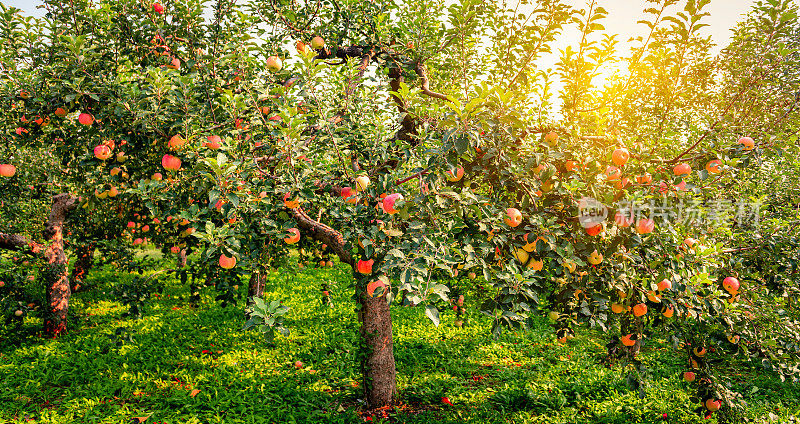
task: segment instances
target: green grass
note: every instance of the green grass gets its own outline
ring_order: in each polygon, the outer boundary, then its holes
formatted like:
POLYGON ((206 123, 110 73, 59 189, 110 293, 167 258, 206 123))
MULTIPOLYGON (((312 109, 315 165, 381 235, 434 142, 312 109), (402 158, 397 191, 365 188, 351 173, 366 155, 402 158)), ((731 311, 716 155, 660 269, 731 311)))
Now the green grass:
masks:
MULTIPOLYGON (((74 296, 75 330, 57 341, 32 337, 0 346, 0 422, 65 423, 130 423, 134 417, 148 417, 145 423, 363 423, 357 361, 358 327, 345 273, 339 269, 305 270, 295 275, 275 273, 269 276, 267 299, 281 299, 292 309, 288 316, 289 337, 278 336, 274 346, 268 346, 259 333, 240 331, 246 285, 239 286, 239 306, 220 308, 214 301, 214 288, 202 288, 203 302, 195 309, 187 305, 188 289, 169 279, 164 294, 147 302, 143 319, 122 318, 126 308, 112 298, 111 288, 118 278, 109 268, 91 275, 100 288, 74 296), (318 287, 327 281, 334 297, 334 307, 322 306, 318 287), (297 371, 292 363, 300 359, 306 367, 297 371)), ((469 310, 470 325, 462 329, 453 326, 454 315, 444 312, 439 328, 433 326, 420 308, 392 308, 401 406, 383 418, 377 414, 371 422, 438 423, 675 423, 716 422, 695 416, 687 388, 678 376, 684 370, 673 351, 652 339, 641 356, 650 370, 644 400, 625 384, 625 370, 599 365, 604 349, 603 335, 583 329, 566 347, 555 343, 551 328, 543 320, 536 330, 520 333, 505 333, 497 340, 490 338, 489 324, 472 306, 469 310), (455 406, 441 403, 446 395, 455 406)), ((783 383, 769 374, 743 367, 736 388, 749 401, 748 416, 760 423, 771 412, 784 421, 800 413, 800 391, 796 385, 783 383)), ((30 318, 24 327, 32 332, 40 323, 30 318)))

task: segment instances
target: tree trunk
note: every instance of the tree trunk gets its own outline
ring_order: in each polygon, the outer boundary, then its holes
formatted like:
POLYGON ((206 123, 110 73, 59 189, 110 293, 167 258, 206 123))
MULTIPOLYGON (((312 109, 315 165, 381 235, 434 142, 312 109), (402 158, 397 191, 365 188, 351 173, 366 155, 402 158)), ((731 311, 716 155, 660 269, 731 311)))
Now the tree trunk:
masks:
POLYGON ((363 344, 363 353, 362 368, 364 380, 365 397, 369 408, 376 408, 393 405, 397 393, 395 361, 393 353, 393 342, 392 325, 389 307, 385 296, 369 297, 366 293, 362 293, 360 317, 361 325, 361 336, 363 344))
POLYGON ((250 314, 252 310, 254 302, 252 301, 253 297, 263 297, 265 282, 265 277, 262 273, 258 272, 253 272, 250 278, 248 288, 248 296, 246 305, 245 310, 245 322, 251 318, 250 314))
POLYGON ((188 253, 186 248, 182 249, 181 249, 178 255, 177 266, 178 269, 182 269, 186 266, 187 262, 188 253))
POLYGON ((45 264, 42 271, 46 286, 47 307, 44 322, 44 335, 55 338, 67 331, 67 316, 71 291, 68 276, 68 262, 64 249, 64 243, 63 239, 64 225, 68 212, 76 206, 76 199, 64 192, 53 197, 53 203, 43 235, 48 244, 44 252, 45 264))
POLYGON ((71 283, 73 293, 80 291, 84 284, 84 280, 89 271, 93 266, 93 259, 95 248, 95 243, 89 243, 87 244, 83 244, 78 246, 75 253, 77 257, 71 274, 71 283))

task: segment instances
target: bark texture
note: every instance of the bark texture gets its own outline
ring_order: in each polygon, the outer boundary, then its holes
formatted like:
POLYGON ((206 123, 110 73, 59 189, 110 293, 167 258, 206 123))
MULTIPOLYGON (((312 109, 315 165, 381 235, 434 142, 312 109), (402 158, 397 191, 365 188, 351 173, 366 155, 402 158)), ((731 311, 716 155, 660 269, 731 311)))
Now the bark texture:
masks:
POLYGON ((92 243, 79 245, 76 250, 76 260, 70 277, 72 290, 73 293, 80 291, 84 286, 84 281, 88 273, 93 266, 93 260, 95 248, 95 244, 92 243))
POLYGON ((51 211, 43 233, 44 239, 49 242, 44 251, 45 264, 41 274, 45 277, 47 303, 48 307, 46 311, 44 322, 44 335, 55 338, 67 331, 67 316, 71 291, 68 275, 68 262, 64 249, 64 225, 68 212, 76 207, 76 199, 65 193, 54 196, 51 211))
POLYGON ((393 339, 392 324, 389 307, 386 298, 382 296, 373 298, 364 293, 362 295, 360 316, 361 324, 361 337, 365 350, 362 364, 364 380, 365 397, 369 408, 377 408, 393 405, 397 396, 395 359, 393 353, 393 339))
POLYGON ((245 309, 245 321, 249 320, 251 317, 250 313, 252 310, 254 303, 252 300, 255 297, 263 297, 265 282, 265 276, 259 272, 255 272, 251 274, 248 286, 248 294, 247 303, 245 309))

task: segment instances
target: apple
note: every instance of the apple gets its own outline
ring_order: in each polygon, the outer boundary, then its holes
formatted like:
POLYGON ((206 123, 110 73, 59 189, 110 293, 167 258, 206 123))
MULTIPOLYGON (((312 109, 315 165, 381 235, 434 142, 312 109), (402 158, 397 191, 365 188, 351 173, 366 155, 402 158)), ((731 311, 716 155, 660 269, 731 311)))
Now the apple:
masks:
POLYGON ((709 174, 717 174, 722 172, 721 167, 722 163, 720 160, 716 159, 708 162, 705 168, 709 174))
POLYGON ((178 254, 180 251, 180 247, 178 246, 172 246, 170 249, 171 253, 176 254, 178 254))
POLYGON ((617 181, 614 185, 616 189, 621 190, 628 186, 630 181, 629 180, 627 177, 623 177, 621 180, 617 181))
POLYGON ((120 163, 124 163, 127 159, 125 152, 118 152, 116 156, 116 161, 120 163))
POLYGON ((93 151, 95 157, 100 160, 106 160, 110 158, 112 153, 110 148, 106 145, 103 144, 96 146, 93 151))
POLYGON ((558 140, 558 135, 555 131, 550 131, 545 135, 544 140, 546 142, 551 145, 555 144, 558 140))
POLYGON ((749 137, 741 137, 736 143, 742 145, 744 150, 747 151, 753 150, 755 147, 755 143, 753 139, 749 137))
POLYGON ((685 163, 682 163, 677 165, 673 168, 673 173, 677 176, 686 175, 690 174, 692 171, 691 166, 685 163))
POLYGON ((293 244, 297 243, 300 239, 301 235, 299 229, 295 228, 289 228, 287 231, 290 235, 283 239, 288 244, 293 244))
POLYGON ((166 65, 166 67, 170 69, 179 70, 181 65, 181 61, 177 58, 172 58, 169 64, 166 65))
POLYGON ((328 262, 327 260, 326 266, 329 267, 333 267, 333 262, 329 260, 328 262))
POLYGON ((356 189, 359 192, 366 190, 370 183, 370 179, 365 175, 361 175, 355 179, 355 183, 356 189))
POLYGON ((648 234, 653 232, 655 224, 653 219, 642 219, 637 222, 636 229, 637 233, 642 234, 648 234))
POLYGON ((54 114, 58 117, 62 117, 66 116, 67 113, 66 110, 60 107, 58 107, 54 112, 54 114))
POLYGON ((289 209, 294 209, 298 207, 300 202, 297 198, 292 199, 290 196, 290 193, 285 193, 283 199, 285 207, 289 209))
POLYGON ((648 310, 647 306, 643 303, 640 303, 632 307, 632 309, 634 316, 639 317, 640 317, 646 314, 648 310))
POLYGON ((471 280, 475 280, 477 278, 477 274, 474 272, 469 272, 468 274, 468 278, 471 280))
POLYGON ((168 144, 169 149, 173 151, 177 151, 181 149, 187 142, 186 140, 182 138, 179 134, 176 134, 169 139, 168 144))
POLYGON ((210 149, 215 150, 219 149, 221 147, 221 143, 222 141, 220 136, 216 135, 212 135, 207 137, 208 142, 204 143, 204 146, 210 149))
POLYGON ((690 382, 691 382, 695 381, 696 377, 695 373, 691 371, 687 371, 683 373, 683 377, 685 381, 690 382))
POLYGON ((0 176, 9 178, 14 176, 16 172, 16 168, 14 165, 8 164, 0 164, 0 176))
POLYGON ((618 314, 622 313, 625 309, 623 305, 618 303, 614 303, 611 305, 611 309, 613 313, 618 314))
POLYGON ((579 168, 579 164, 577 161, 573 160, 567 160, 565 164, 565 169, 568 171, 573 171, 579 168))
POLYGON ((236 264, 236 258, 234 257, 228 257, 224 254, 221 254, 219 258, 219 264, 222 268, 227 269, 232 269, 236 264))
POLYGON ((374 259, 364 260, 359 259, 357 263, 357 271, 362 274, 371 274, 374 262, 374 259))
POLYGON ((164 12, 164 6, 159 3, 154 3, 152 6, 153 10, 157 13, 159 14, 163 14, 164 12))
POLYGON ((674 314, 674 312, 675 312, 673 307, 669 305, 665 305, 662 311, 662 315, 667 318, 671 318, 674 314))
POLYGON ((314 36, 316 37, 313 37, 310 44, 311 44, 312 49, 317 50, 322 48, 325 46, 325 42, 323 38, 319 36, 314 36))
POLYGON ((527 262, 529 258, 529 254, 524 249, 514 248, 512 246, 512 254, 519 262, 523 264, 527 263, 527 262))
POLYGON ((633 334, 630 334, 623 336, 620 338, 621 342, 624 346, 630 347, 635 345, 636 341, 637 340, 633 339, 633 334))
POLYGON ((155 181, 160 181, 163 179, 163 175, 160 173, 157 172, 152 175, 151 179, 155 181))
POLYGON ((738 279, 734 277, 726 277, 723 281, 723 288, 731 294, 737 293, 740 287, 740 283, 738 279))
POLYGON ((658 290, 661 291, 667 290, 672 288, 672 283, 668 279, 664 279, 658 283, 658 290))
POLYGON ((127 228, 134 228, 136 227, 136 223, 132 221, 129 221, 127 224, 127 228))
POLYGON ((504 218, 504 222, 511 227, 516 227, 520 225, 522 221, 522 214, 518 209, 514 208, 507 208, 505 212, 507 216, 504 218))
POLYGON ((550 312, 549 312, 548 316, 550 320, 554 321, 558 320, 558 319, 560 315, 557 311, 552 311, 550 312))
POLYGON ((367 293, 369 297, 374 297, 374 293, 377 288, 382 287, 386 287, 386 283, 384 281, 380 280, 376 280, 376 281, 368 283, 366 289, 367 293))
POLYGON ((117 167, 115 167, 111 169, 109 174, 112 176, 115 176, 121 173, 121 168, 117 167))
POLYGON ((602 263, 603 259, 603 255, 601 254, 596 250, 594 250, 588 257, 587 259, 590 264, 595 265, 602 263))
POLYGON ((92 125, 94 121, 94 119, 92 115, 87 113, 81 113, 78 118, 79 123, 83 125, 92 125))
POLYGON ((273 56, 268 57, 266 61, 266 67, 272 72, 277 72, 281 70, 282 68, 282 60, 278 57, 273 55, 273 56))
POLYGON ((698 357, 704 357, 706 353, 706 349, 703 347, 697 347, 693 349, 693 353, 698 357))
POLYGON ((119 194, 119 190, 115 187, 113 185, 108 191, 108 196, 111 197, 115 197, 119 194))
POLYGON ((463 167, 459 167, 455 169, 455 172, 452 170, 447 171, 447 179, 451 182, 456 182, 462 179, 464 174, 464 170, 463 167))
MULTIPOLYGON (((740 337, 739 335, 728 335, 727 337, 730 343, 734 344, 738 344, 740 337)), ((0 283, 2 283, 1 281, 0 283)), ((2 287, 1 285, 0 287, 2 287)))
POLYGON ((704 404, 706 408, 707 409, 712 412, 718 411, 721 407, 721 400, 715 400, 710 398, 706 400, 704 404))
POLYGON ((403 201, 403 196, 399 193, 394 193, 385 197, 382 202, 383 210, 388 214, 392 215, 397 213, 399 211, 395 208, 397 201, 403 201))
POLYGON ((612 160, 617 166, 621 167, 625 165, 628 161, 630 157, 630 154, 627 148, 617 148, 612 154, 612 160))
POLYGON ((4 287, 5 286, 5 282, 1 281, 0 282, 0 288, 4 287))
POLYGON ((138 238, 133 241, 133 245, 138 245, 143 243, 143 239, 142 238, 138 238))
POLYGON ((21 310, 16 310, 14 313, 15 316, 19 317, 23 315, 23 311, 21 310))
POLYGON ((173 171, 177 171, 181 169, 182 164, 180 159, 174 156, 166 154, 162 158, 162 165, 165 169, 173 171))
POLYGON ((294 367, 297 369, 302 369, 304 366, 304 364, 300 361, 299 360, 294 362, 294 367))
POLYGON ((608 181, 610 181, 619 180, 621 176, 621 171, 618 167, 614 166, 608 166, 605 171, 605 175, 608 181))
POLYGON ((603 224, 601 223, 594 226, 587 228, 586 229, 587 234, 591 236, 596 236, 603 232, 603 224))
POLYGON ((614 220, 616 225, 622 228, 626 228, 632 225, 634 220, 632 215, 625 216, 627 215, 621 211, 617 211, 615 215, 614 220))
POLYGON ((661 303, 661 298, 656 292, 651 290, 647 292, 647 298, 652 302, 657 303, 661 303))

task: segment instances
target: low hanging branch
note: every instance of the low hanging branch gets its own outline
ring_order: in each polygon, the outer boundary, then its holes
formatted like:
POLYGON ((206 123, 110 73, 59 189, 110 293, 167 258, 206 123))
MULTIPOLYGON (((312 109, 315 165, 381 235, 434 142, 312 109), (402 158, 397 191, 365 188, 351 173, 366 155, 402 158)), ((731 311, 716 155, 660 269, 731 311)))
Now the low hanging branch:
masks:
POLYGON ((26 237, 14 234, 0 233, 0 249, 16 251, 26 254, 37 256, 41 254, 43 250, 43 246, 40 244, 26 238, 26 237))
POLYGON ((354 267, 354 261, 352 255, 345 248, 345 241, 341 233, 326 225, 314 220, 306 214, 302 208, 298 207, 289 210, 290 214, 294 218, 301 230, 305 231, 311 237, 316 240, 326 244, 336 253, 340 261, 354 267))

